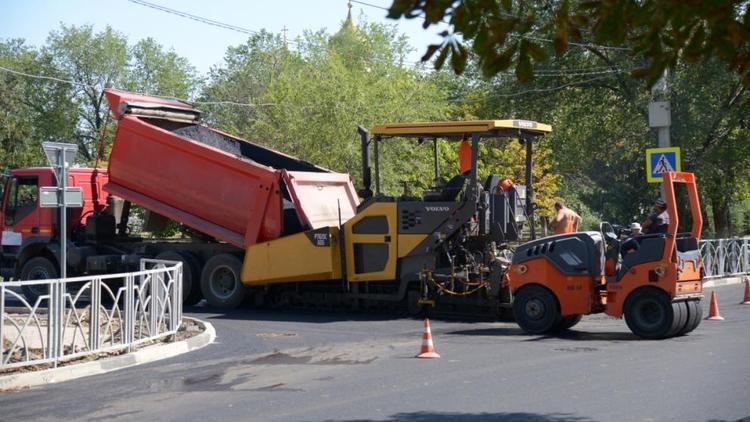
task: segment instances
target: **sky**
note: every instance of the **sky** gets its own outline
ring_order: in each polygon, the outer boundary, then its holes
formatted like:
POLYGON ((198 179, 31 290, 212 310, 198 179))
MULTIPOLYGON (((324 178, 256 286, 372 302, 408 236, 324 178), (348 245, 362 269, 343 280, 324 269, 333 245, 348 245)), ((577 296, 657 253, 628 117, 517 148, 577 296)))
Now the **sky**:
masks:
MULTIPOLYGON (((187 58, 198 71, 205 75, 213 65, 220 64, 227 47, 243 43, 249 35, 206 24, 124 0, 0 0, 0 39, 23 38, 31 45, 43 45, 50 31, 57 29, 61 23, 77 25, 92 24, 97 31, 109 26, 127 36, 131 44, 142 38, 151 37, 168 49, 173 48, 176 53, 187 58)), ((213 0, 209 1, 187 0, 146 0, 151 3, 254 31, 265 29, 273 33, 280 33, 286 27, 288 39, 292 39, 306 30, 325 30, 330 33, 338 31, 348 12, 347 0, 278 0, 274 1, 252 0, 213 0)), ((423 29, 421 19, 395 21, 385 18, 386 10, 353 2, 352 14, 356 21, 362 18, 368 21, 397 25, 399 31, 407 35, 414 50, 409 57, 409 61, 417 62, 428 45, 442 40, 438 35, 442 28, 423 29)), ((390 0, 362 0, 371 5, 387 7, 391 4, 390 0)))

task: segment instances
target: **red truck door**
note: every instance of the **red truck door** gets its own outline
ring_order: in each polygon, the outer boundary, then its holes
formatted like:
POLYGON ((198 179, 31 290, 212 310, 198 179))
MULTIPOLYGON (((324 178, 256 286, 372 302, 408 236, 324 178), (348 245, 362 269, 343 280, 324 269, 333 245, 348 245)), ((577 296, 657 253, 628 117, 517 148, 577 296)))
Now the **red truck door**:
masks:
POLYGON ((51 231, 50 227, 40 228, 40 210, 38 206, 39 192, 39 177, 35 175, 13 175, 6 184, 2 221, 2 247, 20 246, 23 241, 30 237, 43 236, 51 236, 51 231))

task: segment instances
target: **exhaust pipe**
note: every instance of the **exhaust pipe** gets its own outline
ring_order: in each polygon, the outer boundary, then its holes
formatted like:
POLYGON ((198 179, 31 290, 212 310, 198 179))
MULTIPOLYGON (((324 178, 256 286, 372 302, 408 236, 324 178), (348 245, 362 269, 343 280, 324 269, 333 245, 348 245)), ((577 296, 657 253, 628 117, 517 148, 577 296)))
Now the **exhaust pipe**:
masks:
POLYGON ((373 192, 371 189, 371 175, 372 171, 371 166, 371 161, 369 147, 370 140, 369 139, 369 133, 367 129, 360 125, 357 129, 361 139, 362 178, 363 188, 358 193, 359 196, 366 200, 373 196, 373 192))

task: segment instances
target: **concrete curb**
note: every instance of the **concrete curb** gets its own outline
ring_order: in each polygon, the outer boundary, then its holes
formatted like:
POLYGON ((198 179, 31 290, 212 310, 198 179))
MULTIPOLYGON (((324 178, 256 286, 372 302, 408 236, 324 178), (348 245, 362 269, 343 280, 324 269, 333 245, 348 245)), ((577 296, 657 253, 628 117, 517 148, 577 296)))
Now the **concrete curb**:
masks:
POLYGON ((172 357, 202 348, 215 341, 216 331, 210 323, 190 317, 183 317, 201 323, 205 328, 202 333, 182 341, 160 345, 150 346, 132 353, 101 359, 95 361, 32 372, 18 373, 0 376, 0 391, 11 390, 61 382, 84 377, 101 374, 172 357))
POLYGON ((703 288, 711 288, 728 285, 740 284, 744 282, 745 276, 739 276, 737 277, 733 277, 714 279, 709 280, 703 283, 703 288))

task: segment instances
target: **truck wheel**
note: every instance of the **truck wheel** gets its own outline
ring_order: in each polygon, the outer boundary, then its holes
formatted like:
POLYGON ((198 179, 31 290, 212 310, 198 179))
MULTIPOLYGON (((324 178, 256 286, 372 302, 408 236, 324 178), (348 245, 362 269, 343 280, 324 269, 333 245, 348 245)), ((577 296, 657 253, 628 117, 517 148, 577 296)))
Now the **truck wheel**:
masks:
POLYGON ((201 290, 200 281, 201 273, 199 260, 192 253, 183 251, 166 251, 157 255, 155 259, 158 259, 183 262, 183 304, 189 306, 197 304, 203 297, 201 290))
POLYGON ((540 286, 533 285, 522 288, 516 295, 513 304, 513 311, 516 322, 524 331, 530 334, 540 334, 547 333, 554 330, 561 322, 562 318, 560 315, 559 306, 555 297, 549 290, 540 286))
POLYGON ((245 288, 242 284, 240 279, 241 267, 241 262, 236 256, 229 254, 219 254, 211 258, 207 261, 201 274, 201 288, 203 295, 211 306, 219 308, 228 309, 235 308, 243 301, 245 294, 245 288))
POLYGON ((675 318, 674 311, 672 304, 667 294, 660 290, 653 288, 646 288, 637 290, 629 296, 624 305, 624 314, 626 322, 631 331, 638 336, 647 339, 656 339, 665 338, 670 331, 675 318))
MULTIPOLYGON (((20 278, 22 281, 29 280, 35 280, 54 279, 58 278, 58 271, 54 263, 49 259, 45 257, 34 257, 25 262, 20 272, 20 278)), ((40 296, 48 294, 49 286, 44 284, 39 285, 22 286, 21 290, 32 306, 40 296)))

